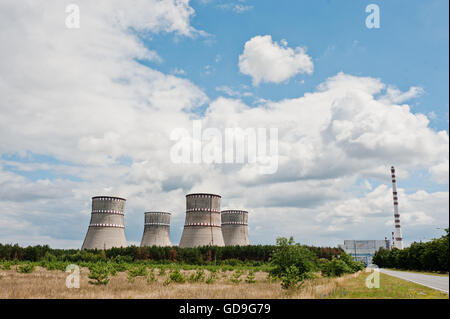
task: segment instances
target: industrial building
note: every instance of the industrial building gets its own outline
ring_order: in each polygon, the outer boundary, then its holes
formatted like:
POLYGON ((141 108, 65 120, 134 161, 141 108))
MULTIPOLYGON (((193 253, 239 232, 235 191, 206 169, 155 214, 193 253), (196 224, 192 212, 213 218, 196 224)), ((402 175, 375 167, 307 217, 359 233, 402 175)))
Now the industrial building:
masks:
POLYGON ((182 247, 213 246, 224 246, 224 243, 221 226, 221 217, 220 204, 221 196, 213 194, 199 193, 186 195, 186 215, 184 227, 180 242, 178 247, 182 247))
POLYGON ((248 212, 241 210, 224 210, 221 214, 221 220, 222 232, 225 246, 243 246, 250 245, 248 234, 248 212))
POLYGON ((142 247, 147 246, 171 246, 170 235, 170 220, 171 214, 167 212, 145 212, 144 220, 145 222, 144 227, 144 231, 140 246, 142 247))
POLYGON ((101 196, 92 197, 92 209, 89 227, 81 249, 108 249, 114 247, 127 247, 124 229, 124 217, 125 199, 119 197, 101 196))
POLYGON ((372 263, 372 259, 376 252, 381 248, 388 249, 392 249, 389 241, 387 238, 383 240, 344 240, 344 245, 337 245, 341 248, 348 254, 352 256, 355 260, 364 262, 365 265, 368 265, 372 263))

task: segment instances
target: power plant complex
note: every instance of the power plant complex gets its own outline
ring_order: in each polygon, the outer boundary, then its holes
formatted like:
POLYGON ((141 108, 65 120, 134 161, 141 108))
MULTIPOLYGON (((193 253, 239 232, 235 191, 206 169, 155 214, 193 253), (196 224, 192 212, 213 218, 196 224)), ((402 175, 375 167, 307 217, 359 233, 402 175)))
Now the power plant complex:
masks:
MULTIPOLYGON (((184 247, 249 245, 248 232, 248 212, 239 210, 228 210, 221 212, 220 206, 221 196, 216 194, 197 193, 186 195, 186 212, 185 223, 179 246, 184 247)), ((90 225, 81 249, 108 249, 114 247, 126 247, 124 228, 124 217, 125 199, 119 197, 101 196, 92 197, 92 211, 90 225)), ((170 220, 171 214, 167 212, 151 211, 144 213, 144 230, 140 246, 172 246, 170 238, 170 220)))
POLYGON ((389 249, 395 248, 399 249, 403 249, 403 241, 400 223, 400 215, 398 209, 398 194, 397 190, 395 170, 394 166, 391 166, 392 190, 393 194, 394 216, 394 222, 395 230, 392 234, 392 243, 390 243, 386 236, 384 240, 345 240, 343 245, 339 245, 345 252, 353 256, 355 260, 362 261, 367 265, 371 263, 374 255, 380 248, 389 249))
MULTIPOLYGON (((243 246, 250 245, 248 233, 248 212, 244 210, 221 210, 221 195, 205 193, 194 193, 186 195, 186 210, 185 221, 179 247, 218 246, 243 246)), ((94 196, 92 200, 92 209, 89 227, 81 249, 108 249, 114 247, 126 247, 126 242, 124 228, 124 217, 125 199, 120 197, 102 196, 94 196)), ((380 240, 345 240, 343 245, 338 245, 357 260, 363 261, 367 264, 371 262, 373 256, 379 248, 391 249, 393 247, 403 249, 403 241, 400 224, 400 216, 398 210, 398 197, 395 173, 395 169, 392 165, 391 170, 394 211, 394 218, 395 232, 392 232, 392 246, 388 239, 380 240)), ((144 212, 144 230, 140 246, 172 246, 170 238, 170 228, 171 214, 167 212, 155 211, 144 212)))

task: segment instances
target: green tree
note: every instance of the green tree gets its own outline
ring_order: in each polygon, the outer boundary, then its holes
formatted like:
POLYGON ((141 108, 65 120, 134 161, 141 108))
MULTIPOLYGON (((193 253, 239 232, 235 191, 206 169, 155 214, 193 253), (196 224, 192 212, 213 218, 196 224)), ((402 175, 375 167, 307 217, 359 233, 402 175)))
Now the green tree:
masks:
POLYGON ((272 257, 270 263, 273 267, 270 271, 271 276, 281 279, 285 277, 285 281, 290 282, 282 287, 291 287, 299 282, 312 277, 312 272, 315 268, 314 260, 316 257, 312 251, 306 247, 294 242, 293 237, 289 239, 281 237, 283 238, 277 238, 277 245, 272 254, 272 257))

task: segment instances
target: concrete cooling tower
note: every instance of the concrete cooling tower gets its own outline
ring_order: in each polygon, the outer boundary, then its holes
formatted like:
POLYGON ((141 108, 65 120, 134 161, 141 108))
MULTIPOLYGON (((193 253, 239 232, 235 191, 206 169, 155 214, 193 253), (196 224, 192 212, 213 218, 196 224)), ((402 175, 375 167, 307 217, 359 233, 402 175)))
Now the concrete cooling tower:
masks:
POLYGON ((124 229, 124 213, 125 199, 117 197, 101 196, 92 197, 92 210, 90 224, 83 244, 81 249, 108 249, 114 247, 126 247, 126 241, 124 229))
POLYGON ((240 210, 224 210, 221 214, 221 221, 222 231, 224 242, 226 246, 243 246, 250 245, 248 234, 248 212, 240 210))
POLYGON ((215 246, 224 246, 224 242, 221 228, 220 205, 221 196, 212 194, 197 193, 199 194, 190 194, 186 195, 186 216, 185 223, 181 239, 179 245, 180 247, 215 246))
POLYGON ((170 218, 171 214, 167 212, 145 212, 145 218, 144 231, 140 246, 142 247, 147 246, 172 246, 170 239, 170 218))

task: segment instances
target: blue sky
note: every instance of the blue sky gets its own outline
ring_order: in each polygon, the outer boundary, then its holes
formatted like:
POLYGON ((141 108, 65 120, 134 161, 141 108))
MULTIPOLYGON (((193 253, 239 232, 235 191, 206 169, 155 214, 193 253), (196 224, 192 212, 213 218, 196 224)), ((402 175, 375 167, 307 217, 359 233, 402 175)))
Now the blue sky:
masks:
POLYGON ((437 228, 448 227, 449 37, 449 1, 343 1, 191 0, 138 1, 132 6, 117 0, 102 1, 98 4, 79 0, 81 28, 70 29, 65 26, 65 4, 55 1, 18 2, 6 0, 0 6, 0 203, 5 210, 0 214, 0 242, 17 242, 23 245, 48 243, 55 247, 80 247, 87 228, 92 195, 109 195, 127 197, 126 232, 129 243, 138 244, 142 235, 144 210, 172 211, 172 242, 178 244, 185 217, 185 194, 191 192, 214 192, 222 195, 223 209, 247 209, 250 213, 249 235, 252 243, 274 243, 277 236, 293 236, 300 242, 312 245, 337 245, 345 239, 381 239, 390 234, 393 220, 389 166, 397 166, 400 191, 400 209, 406 242, 429 239, 442 234, 437 228), (178 127, 192 130, 192 118, 199 118, 205 126, 223 130, 229 123, 243 127, 278 127, 280 159, 277 173, 265 176, 254 175, 251 165, 222 166, 205 164, 176 165, 169 155, 173 143, 168 136, 178 127), (366 28, 366 7, 376 3, 380 9, 380 29, 366 28))
POLYGON ((449 43, 448 24, 448 2, 444 1, 320 1, 280 1, 262 1, 248 1, 242 4, 254 7, 240 14, 219 5, 229 2, 211 1, 194 1, 191 6, 197 11, 192 20, 192 26, 211 35, 205 38, 195 39, 175 37, 164 34, 154 36, 145 42, 148 47, 162 53, 163 62, 151 64, 153 68, 169 73, 176 69, 184 69, 187 77, 204 89, 211 98, 219 96, 216 87, 226 85, 238 91, 244 85, 258 98, 274 100, 297 97, 311 91, 325 79, 341 71, 352 74, 380 78, 386 83, 394 85, 403 91, 412 86, 421 86, 427 93, 415 100, 413 111, 424 113, 435 112, 437 118, 431 121, 431 126, 439 130, 448 130, 448 68, 449 43), (299 75, 282 84, 263 84, 252 88, 250 77, 239 72, 238 57, 246 41, 254 36, 270 34, 275 42, 286 39, 291 47, 307 47, 307 53, 314 58, 315 68, 313 75, 299 75), (372 2, 380 6, 380 29, 369 29, 364 25, 367 14, 364 9, 372 2), (207 65, 211 67, 211 74, 205 74, 207 65))

